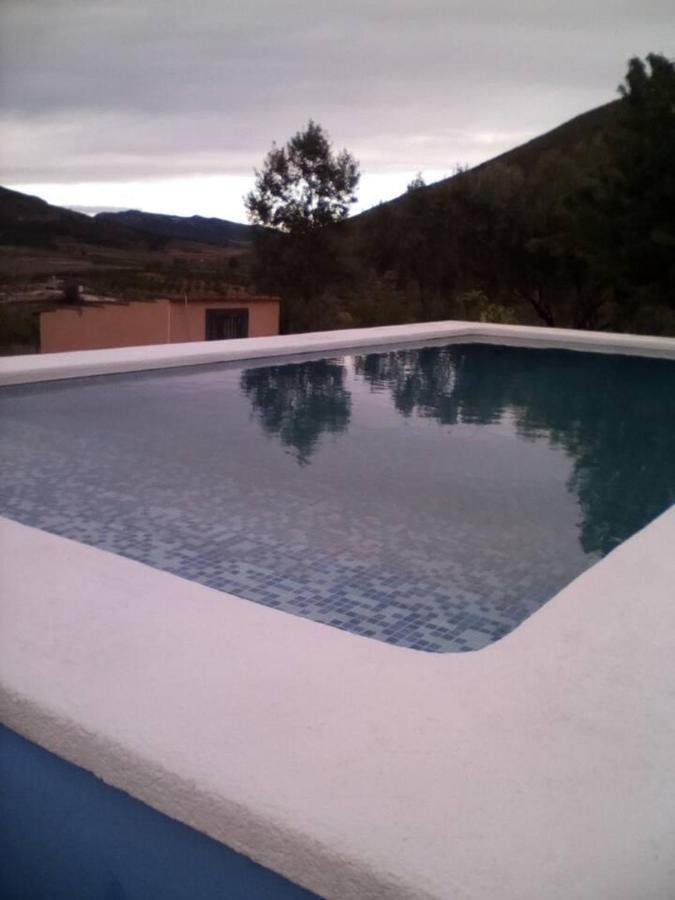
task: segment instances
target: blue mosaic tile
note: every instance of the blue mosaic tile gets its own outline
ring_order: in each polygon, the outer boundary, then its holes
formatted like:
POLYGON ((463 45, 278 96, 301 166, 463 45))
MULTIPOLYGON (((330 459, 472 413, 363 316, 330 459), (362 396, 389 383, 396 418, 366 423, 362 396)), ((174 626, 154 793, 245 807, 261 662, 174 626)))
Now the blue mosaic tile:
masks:
POLYGON ((422 650, 439 652, 476 650, 508 633, 589 565, 668 505, 675 493, 674 365, 659 361, 476 346, 404 351, 247 369, 231 365, 0 389, 1 433, 0 512, 17 520, 134 559, 223 591, 372 638, 422 650), (630 413, 631 401, 640 412, 640 442, 626 453, 626 422, 615 432, 616 416, 630 413), (630 495, 617 505, 604 482, 630 483, 630 495), (604 396, 580 391, 581 383, 607 383, 604 396))

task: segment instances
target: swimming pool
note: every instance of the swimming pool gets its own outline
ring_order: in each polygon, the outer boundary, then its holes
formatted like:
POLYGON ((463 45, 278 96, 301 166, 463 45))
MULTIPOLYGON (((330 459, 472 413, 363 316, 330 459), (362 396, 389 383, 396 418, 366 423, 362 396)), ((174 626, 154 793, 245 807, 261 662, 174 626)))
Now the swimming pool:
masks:
POLYGON ((241 363, 9 387, 0 392, 2 472, 0 476, 0 512, 13 519, 108 550, 241 597, 389 643, 430 651, 476 650, 508 633, 584 570, 667 508, 675 497, 675 364, 671 360, 471 343, 439 344, 252 365, 241 363))
MULTIPOLYGON (((675 728, 671 711, 675 689, 673 584, 675 580, 675 506, 580 575, 511 634, 477 653, 427 653, 366 638, 234 596, 117 555, 0 516, 0 718, 9 728, 181 823, 186 824, 321 896, 345 900, 443 900, 452 888, 472 899, 539 900, 542 884, 552 885, 555 897, 671 897, 672 887, 675 728)), ((246 359, 244 369, 277 364, 281 355, 312 352, 335 358, 436 339, 559 348, 675 360, 673 339, 483 324, 446 322, 203 344, 144 347, 0 360, 0 381, 6 385, 155 369, 210 363, 246 359)), ((667 396, 651 416, 667 416, 667 396)))

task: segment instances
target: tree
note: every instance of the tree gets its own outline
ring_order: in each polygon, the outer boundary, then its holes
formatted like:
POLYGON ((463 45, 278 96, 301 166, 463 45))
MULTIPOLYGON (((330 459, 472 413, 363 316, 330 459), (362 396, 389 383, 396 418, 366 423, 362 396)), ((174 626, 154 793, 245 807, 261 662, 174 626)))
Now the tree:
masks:
POLYGON ((406 189, 408 193, 423 189, 426 185, 422 174, 419 170, 412 181, 408 184, 406 189))
POLYGON ((619 88, 621 96, 621 127, 615 147, 615 162, 617 174, 613 212, 616 220, 615 265, 624 283, 617 285, 625 300, 632 299, 631 307, 646 305, 675 312, 675 62, 657 54, 649 54, 644 62, 637 57, 630 60, 624 85, 619 88))
POLYGON ((242 391, 250 400, 256 417, 267 434, 278 436, 283 446, 291 451, 301 466, 309 463, 323 433, 338 435, 348 429, 351 413, 351 395, 345 384, 345 367, 329 360, 315 360, 302 363, 247 369, 242 374, 240 383, 242 391))
POLYGON ((80 286, 77 277, 73 276, 66 276, 63 281, 62 299, 64 303, 73 304, 79 304, 83 301, 80 292, 80 286))
POLYGON ((339 245, 330 227, 344 219, 356 198, 355 191, 360 177, 358 164, 348 151, 334 152, 328 137, 320 125, 310 120, 305 130, 295 134, 284 147, 272 146, 261 170, 255 170, 255 188, 244 198, 250 221, 261 226, 255 245, 254 279, 260 288, 282 294, 282 328, 288 332, 329 326, 331 317, 327 309, 331 289, 346 277, 339 245))
POLYGON ((251 222, 296 236, 312 233, 345 218, 351 205, 356 201, 355 191, 360 177, 358 163, 346 149, 337 154, 332 150, 328 137, 320 125, 310 119, 305 131, 298 132, 281 148, 274 145, 266 157, 263 169, 255 171, 255 188, 246 196, 245 201, 251 222))

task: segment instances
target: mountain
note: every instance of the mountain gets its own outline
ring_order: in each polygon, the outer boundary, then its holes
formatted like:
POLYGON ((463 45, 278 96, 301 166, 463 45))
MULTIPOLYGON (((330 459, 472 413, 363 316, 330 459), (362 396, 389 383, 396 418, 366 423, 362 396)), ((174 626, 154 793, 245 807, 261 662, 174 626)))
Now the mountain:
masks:
MULTIPOLYGON (((31 247, 51 247, 59 240, 63 239, 108 247, 128 247, 143 241, 137 230, 125 226, 121 223, 99 221, 83 214, 52 205, 37 197, 0 187, 0 245, 31 247)), ((145 234, 145 241, 150 236, 145 234)))
POLYGON ((206 218, 199 216, 185 217, 155 214, 132 210, 117 212, 103 212, 93 216, 52 205, 37 197, 0 187, 0 245, 39 246, 52 246, 58 239, 70 239, 94 245, 123 247, 136 245, 159 246, 171 240, 222 246, 241 246, 250 244, 256 231, 254 227, 217 218, 206 218))
MULTIPOLYGON (((667 258, 668 227, 645 239, 645 253, 654 263, 628 272, 618 248, 618 233, 627 251, 641 234, 629 235, 616 210, 630 203, 630 222, 638 222, 642 192, 628 197, 623 186, 630 135, 650 126, 649 138, 658 149, 653 119, 631 117, 624 98, 588 111, 531 140, 484 163, 429 185, 411 186, 404 194, 339 223, 332 231, 330 253, 316 251, 314 260, 295 260, 292 253, 279 254, 262 270, 284 301, 285 328, 290 331, 337 327, 380 325, 446 319, 464 319, 591 329, 608 329, 667 334, 675 331, 671 283, 675 273, 667 258), (312 305, 304 299, 318 297, 312 305)), ((648 215, 657 214, 659 181, 652 177, 654 200, 644 199, 648 215)))
POLYGON ((222 293, 238 284, 282 295, 285 330, 296 331, 355 325, 365 326, 443 318, 479 318, 499 316, 504 320, 601 328, 617 319, 593 281, 599 269, 589 255, 588 242, 610 224, 595 216, 582 221, 568 201, 604 176, 612 158, 606 155, 619 128, 620 100, 589 111, 493 159, 441 181, 411 191, 342 222, 332 229, 330 259, 310 259, 283 242, 271 242, 255 259, 252 250, 253 227, 216 218, 161 215, 132 210, 85 215, 4 188, 0 191, 0 293, 11 299, 30 292, 39 278, 75 277, 95 294, 125 298, 181 295, 190 291, 222 293), (307 295, 323 299, 307 304, 307 295))
POLYGON ((147 299, 196 292, 220 295, 248 284, 253 228, 224 220, 163 216, 132 212, 92 216, 52 205, 37 197, 0 187, 0 304, 43 304, 54 299, 54 284, 64 279, 81 284, 86 294, 121 299, 147 299))
MULTIPOLYGON (((612 131, 616 127, 621 101, 615 100, 587 111, 536 137, 483 163, 421 188, 420 194, 431 199, 435 196, 446 191, 456 179, 482 172, 497 165, 514 166, 527 173, 547 154, 554 153, 569 155, 593 142, 600 136, 612 131)), ((404 201, 408 194, 404 194, 363 212, 347 221, 361 225, 383 208, 394 207, 404 201)))
MULTIPOLYGON (((110 247, 160 247, 168 240, 245 248, 252 240, 256 232, 256 227, 217 218, 172 216, 131 210, 119 212, 103 212, 93 216, 55 206, 37 197, 0 187, 0 245, 50 247, 61 238, 110 247)), ((448 188, 455 179, 483 171, 497 164, 516 166, 527 173, 544 155, 553 151, 566 154, 591 141, 598 135, 612 128, 616 120, 620 101, 614 101, 584 113, 540 136, 471 169, 420 189, 420 194, 431 199, 448 188)), ((348 229, 355 226, 358 230, 383 208, 394 208, 405 200, 406 194, 365 211, 342 224, 348 229)))
POLYGON ((246 244, 251 242, 256 230, 253 226, 216 218, 206 218, 198 215, 187 217, 141 212, 137 210, 128 210, 121 212, 103 212, 93 217, 97 222, 121 225, 165 238, 217 245, 246 244))
POLYGON ((474 171, 499 163, 517 166, 524 170, 533 167, 546 152, 554 151, 563 154, 570 154, 580 147, 594 140, 602 133, 613 130, 616 126, 621 100, 615 100, 585 112, 538 136, 475 167, 474 171))

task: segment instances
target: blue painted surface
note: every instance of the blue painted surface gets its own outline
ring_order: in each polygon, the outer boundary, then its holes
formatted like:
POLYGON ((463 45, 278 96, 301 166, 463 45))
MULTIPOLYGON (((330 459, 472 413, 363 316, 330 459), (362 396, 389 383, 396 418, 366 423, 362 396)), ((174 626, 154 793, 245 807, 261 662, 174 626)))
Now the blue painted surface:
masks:
POLYGON ((10 731, 0 725, 0 897, 4 900, 313 900, 314 895, 213 840, 161 814, 10 731))
POLYGON ((473 344, 431 347, 255 367, 227 365, 31 385, 0 390, 0 511, 10 518, 126 556, 197 582, 362 635, 425 651, 475 650, 508 633, 590 565, 661 512, 675 499, 675 363, 665 360, 473 344))

